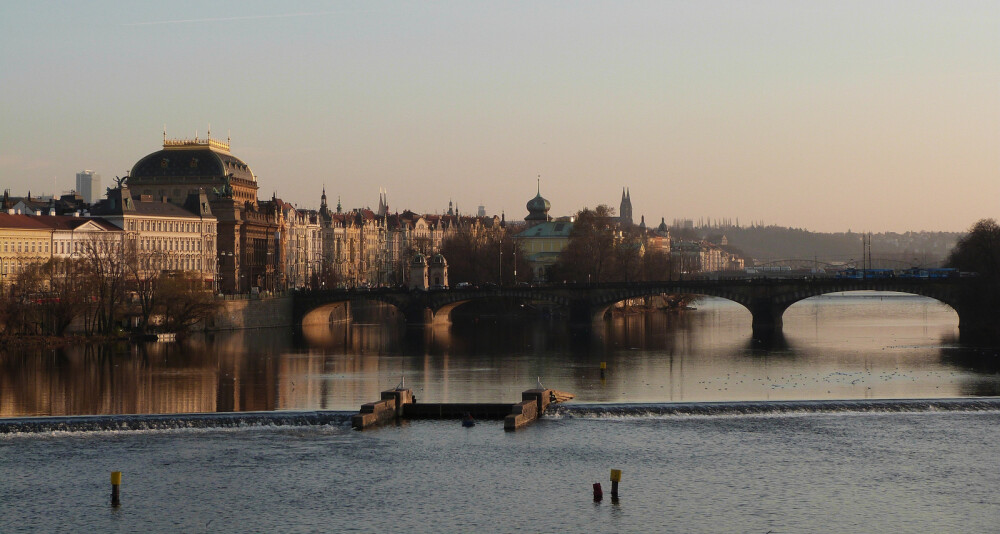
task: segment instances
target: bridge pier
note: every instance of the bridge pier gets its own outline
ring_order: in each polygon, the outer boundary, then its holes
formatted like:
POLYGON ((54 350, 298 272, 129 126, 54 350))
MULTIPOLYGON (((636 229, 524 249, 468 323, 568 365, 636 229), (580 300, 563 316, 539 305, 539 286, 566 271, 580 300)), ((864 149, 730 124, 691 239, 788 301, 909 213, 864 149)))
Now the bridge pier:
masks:
POLYGON ((603 327, 605 314, 609 306, 605 305, 595 305, 587 300, 575 300, 570 302, 569 309, 569 318, 572 325, 593 327, 599 325, 603 327))
POLYGON ((430 308, 419 305, 409 306, 401 310, 404 316, 407 325, 410 326, 424 325, 431 324, 434 320, 434 313, 430 308))
POLYGON ((782 335, 783 322, 782 316, 787 306, 779 306, 769 302, 760 302, 748 307, 752 315, 752 336, 754 340, 763 341, 769 341, 777 337, 782 335))

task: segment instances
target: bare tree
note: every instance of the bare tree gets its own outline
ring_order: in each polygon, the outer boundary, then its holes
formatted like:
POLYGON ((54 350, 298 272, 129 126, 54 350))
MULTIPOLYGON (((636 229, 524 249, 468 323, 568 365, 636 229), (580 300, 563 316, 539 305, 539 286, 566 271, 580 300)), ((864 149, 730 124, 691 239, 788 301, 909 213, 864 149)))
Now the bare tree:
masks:
POLYGON ((94 300, 88 325, 88 333, 96 333, 110 336, 114 331, 121 314, 126 295, 127 265, 129 261, 134 261, 134 243, 130 244, 119 235, 98 235, 86 241, 83 248, 83 260, 86 264, 89 275, 89 282, 94 300))
POLYGON ((199 322, 206 320, 218 310, 220 304, 209 290, 202 289, 197 273, 187 272, 160 278, 157 285, 157 292, 158 310, 162 313, 163 319, 162 328, 169 332, 184 332, 199 322))

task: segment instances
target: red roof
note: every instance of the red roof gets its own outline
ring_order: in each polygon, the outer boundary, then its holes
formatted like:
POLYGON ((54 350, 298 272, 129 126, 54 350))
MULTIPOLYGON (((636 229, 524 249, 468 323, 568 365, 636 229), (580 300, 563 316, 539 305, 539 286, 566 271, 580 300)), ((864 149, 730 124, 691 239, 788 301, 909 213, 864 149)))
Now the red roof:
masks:
POLYGON ((0 213, 0 228, 28 229, 33 230, 49 230, 50 227, 37 221, 37 218, 31 217, 21 214, 16 214, 0 213))

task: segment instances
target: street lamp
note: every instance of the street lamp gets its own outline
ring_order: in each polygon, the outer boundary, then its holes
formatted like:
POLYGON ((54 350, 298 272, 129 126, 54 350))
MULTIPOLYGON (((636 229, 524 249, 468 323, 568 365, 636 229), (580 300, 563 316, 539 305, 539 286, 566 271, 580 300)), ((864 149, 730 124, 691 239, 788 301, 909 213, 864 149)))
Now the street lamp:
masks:
POLYGON ((502 288, 502 236, 498 242, 498 288, 502 288))

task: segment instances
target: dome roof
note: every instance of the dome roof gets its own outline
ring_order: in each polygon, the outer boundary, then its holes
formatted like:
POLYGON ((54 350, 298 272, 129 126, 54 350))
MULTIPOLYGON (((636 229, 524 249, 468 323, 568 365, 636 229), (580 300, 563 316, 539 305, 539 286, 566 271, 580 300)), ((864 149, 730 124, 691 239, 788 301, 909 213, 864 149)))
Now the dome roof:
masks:
POLYGON ((416 253, 411 261, 412 266, 413 265, 422 265, 426 264, 426 259, 423 254, 419 253, 416 253))
POLYGON ((535 197, 528 201, 526 205, 529 215, 524 219, 527 221, 548 221, 548 216, 547 214, 551 207, 550 202, 540 195, 540 187, 535 197))
POLYGON ((256 183, 256 178, 248 165, 239 158, 229 153, 229 145, 218 141, 196 139, 179 141, 166 140, 163 149, 145 156, 136 163, 131 170, 130 177, 150 179, 154 181, 158 178, 195 177, 221 177, 231 174, 236 178, 256 183))
POLYGON ((447 262, 442 254, 438 253, 431 257, 430 263, 436 265, 447 265, 447 262))

